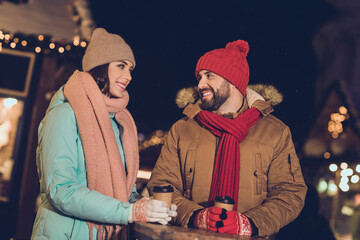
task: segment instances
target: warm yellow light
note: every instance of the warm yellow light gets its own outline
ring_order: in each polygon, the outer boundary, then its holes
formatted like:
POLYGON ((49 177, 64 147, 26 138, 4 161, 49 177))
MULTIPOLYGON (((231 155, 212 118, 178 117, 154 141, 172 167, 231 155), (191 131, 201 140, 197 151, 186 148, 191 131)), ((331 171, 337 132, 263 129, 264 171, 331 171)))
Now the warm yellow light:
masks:
POLYGON ((340 168, 343 169, 347 169, 348 168, 348 164, 345 162, 343 162, 340 164, 340 168))
POLYGON ((339 167, 335 164, 330 164, 329 167, 330 171, 335 172, 338 168, 339 167))
POLYGON ((343 128, 339 128, 341 129, 337 129, 336 132, 339 133, 339 134, 343 132, 343 128))
POLYGON ((19 38, 15 38, 12 40, 16 43, 18 43, 19 42, 19 38))
POLYGON ((69 51, 71 50, 71 46, 70 45, 66 45, 65 48, 68 52, 69 51))
POLYGON ((58 53, 63 53, 65 50, 63 47, 59 47, 58 51, 60 52, 58 53))
POLYGON ((348 110, 343 106, 342 105, 339 109, 339 112, 344 115, 347 114, 348 110))
POLYGON ((17 47, 16 46, 16 43, 12 42, 11 44, 10 42, 10 47, 13 48, 17 47))
POLYGON ((78 46, 80 42, 80 40, 79 36, 75 36, 73 42, 74 46, 78 46))
POLYGON ((35 50, 36 53, 40 53, 41 52, 41 48, 40 47, 36 47, 35 50))
POLYGON ((43 41, 44 40, 44 36, 43 35, 39 35, 38 38, 39 41, 43 41))
POLYGON ((162 130, 157 130, 155 134, 157 135, 155 136, 162 137, 164 134, 162 130))
POLYGON ((139 170, 137 176, 137 178, 146 179, 150 179, 151 175, 151 171, 149 171, 139 170))
POLYGON ((334 132, 335 130, 335 125, 331 125, 329 126, 328 127, 328 131, 330 132, 334 132))
POLYGON ((0 41, 0 53, 2 50, 2 43, 0 41))
POLYGON ((332 138, 336 139, 337 138, 339 137, 339 133, 335 132, 332 133, 332 138))
POLYGON ((50 43, 49 46, 50 49, 54 49, 55 48, 55 44, 54 43, 50 43))
POLYGON ((340 122, 341 122, 345 121, 346 117, 345 115, 340 115, 339 118, 340 122))
POLYGON ((332 156, 331 155, 329 152, 325 152, 324 154, 324 158, 327 159, 328 159, 332 156))
POLYGON ((9 40, 10 38, 10 34, 5 34, 4 38, 6 39, 4 40, 9 40))
POLYGON ((87 45, 88 44, 84 41, 82 41, 80 45, 81 45, 81 47, 85 48, 87 45))
POLYGON ((26 46, 27 45, 27 41, 23 40, 21 43, 22 46, 26 46))

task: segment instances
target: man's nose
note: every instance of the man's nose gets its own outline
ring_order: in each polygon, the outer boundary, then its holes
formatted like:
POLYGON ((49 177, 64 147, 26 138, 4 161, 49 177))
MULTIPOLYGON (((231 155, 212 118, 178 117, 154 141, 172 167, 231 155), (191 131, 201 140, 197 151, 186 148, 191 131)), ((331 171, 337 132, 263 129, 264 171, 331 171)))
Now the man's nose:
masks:
POLYGON ((204 77, 200 77, 198 81, 200 81, 198 83, 198 87, 199 89, 203 88, 207 86, 206 79, 204 77))

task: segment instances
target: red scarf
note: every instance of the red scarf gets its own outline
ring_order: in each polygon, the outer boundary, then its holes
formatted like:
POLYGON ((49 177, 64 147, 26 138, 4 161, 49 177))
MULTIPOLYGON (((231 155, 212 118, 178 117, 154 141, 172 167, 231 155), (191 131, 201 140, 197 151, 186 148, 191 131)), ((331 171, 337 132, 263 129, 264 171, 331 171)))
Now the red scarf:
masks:
POLYGON ((221 138, 216 157, 211 186, 209 198, 209 201, 214 201, 215 197, 220 196, 229 196, 235 200, 234 210, 237 210, 239 186, 240 168, 240 149, 239 145, 249 133, 249 128, 260 119, 260 113, 256 108, 251 108, 246 111, 234 119, 229 119, 211 112, 203 110, 196 115, 197 120, 201 123, 213 134, 221 138))

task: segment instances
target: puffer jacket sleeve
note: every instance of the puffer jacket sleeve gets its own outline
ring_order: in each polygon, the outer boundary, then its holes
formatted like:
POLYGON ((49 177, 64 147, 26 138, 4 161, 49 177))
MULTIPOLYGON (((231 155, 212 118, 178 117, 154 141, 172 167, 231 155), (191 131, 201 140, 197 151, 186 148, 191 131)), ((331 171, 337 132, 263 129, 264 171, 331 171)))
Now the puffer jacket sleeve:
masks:
POLYGON ((303 207, 307 189, 303 177, 298 157, 297 157, 291 136, 290 130, 285 126, 279 140, 274 149, 274 155, 268 173, 268 183, 267 187, 268 195, 267 199, 260 205, 243 213, 253 221, 258 229, 258 236, 268 236, 279 231, 279 229, 294 220, 300 213, 303 207))
POLYGON ((78 131, 75 116, 73 111, 69 104, 61 104, 49 112, 45 118, 39 129, 39 147, 40 151, 37 153, 39 173, 42 184, 45 188, 44 191, 51 205, 61 213, 72 217, 104 223, 115 224, 127 224, 130 208, 128 202, 123 202, 95 191, 88 190, 84 183, 81 183, 78 176, 82 174, 86 174, 86 172, 80 173, 79 166, 78 145, 82 143, 78 136, 78 131))
POLYGON ((178 149, 177 149, 179 138, 178 127, 178 122, 172 126, 167 136, 159 157, 154 168, 150 179, 147 185, 147 188, 152 196, 152 190, 154 186, 162 186, 171 185, 174 187, 174 191, 172 199, 172 203, 177 205, 177 215, 174 221, 175 224, 180 226, 187 227, 188 222, 193 212, 198 209, 202 209, 203 207, 188 199, 183 196, 183 186, 182 175, 180 165, 180 159, 178 155, 178 149))

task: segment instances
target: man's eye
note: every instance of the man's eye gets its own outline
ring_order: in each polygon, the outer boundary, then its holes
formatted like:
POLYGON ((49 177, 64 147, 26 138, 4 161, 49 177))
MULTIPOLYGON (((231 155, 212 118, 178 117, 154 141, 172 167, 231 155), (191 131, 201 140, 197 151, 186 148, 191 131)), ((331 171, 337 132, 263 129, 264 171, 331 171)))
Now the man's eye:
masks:
POLYGON ((212 77, 212 75, 210 74, 208 74, 206 75, 208 79, 212 77))

